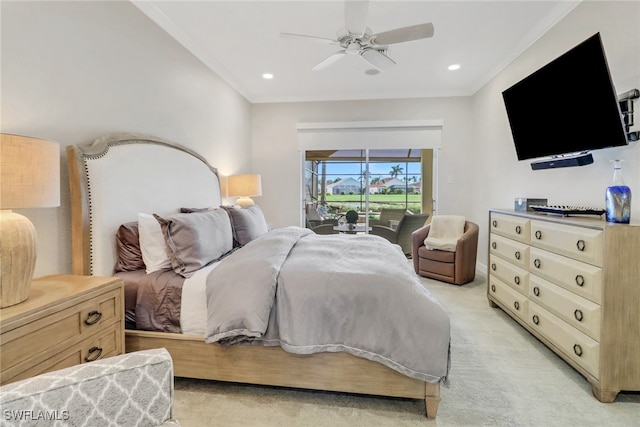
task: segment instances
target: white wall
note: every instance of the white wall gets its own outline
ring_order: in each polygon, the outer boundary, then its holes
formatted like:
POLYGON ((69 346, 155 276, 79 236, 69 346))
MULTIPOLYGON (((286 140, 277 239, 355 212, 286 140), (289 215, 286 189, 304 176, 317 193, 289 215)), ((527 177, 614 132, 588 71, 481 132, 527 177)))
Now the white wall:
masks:
POLYGON ((224 175, 251 170, 250 147, 250 104, 132 5, 123 1, 92 2, 2 2, 1 6, 1 132, 51 139, 61 144, 61 207, 55 208, 19 210, 33 221, 38 234, 39 246, 35 276, 71 272, 69 195, 64 145, 90 142, 101 135, 117 132, 145 133, 175 141, 200 153, 224 175))
MULTIPOLYGON (((253 152, 254 172, 262 174, 264 196, 256 199, 273 227, 300 225, 300 213, 302 206, 300 191, 301 170, 296 124, 302 122, 332 122, 410 120, 443 120, 442 147, 439 151, 439 178, 440 182, 439 213, 456 213, 467 215, 471 213, 467 199, 472 177, 467 173, 473 159, 466 152, 473 141, 471 130, 470 99, 466 97, 446 98, 320 102, 298 103, 254 104, 252 108, 253 152)), ((402 147, 402 141, 394 141, 395 146, 402 147)))
MULTIPOLYGON (((622 93, 634 88, 640 89, 640 1, 605 2, 587 1, 582 3, 473 97, 473 143, 470 150, 479 167, 471 169, 474 185, 471 197, 472 217, 480 221, 481 231, 479 261, 486 264, 487 250, 488 208, 493 207, 513 207, 514 197, 548 198, 548 204, 604 207, 605 188, 611 183, 613 169, 610 160, 623 159, 623 175, 626 183, 632 189, 632 220, 640 221, 640 142, 631 143, 630 146, 593 151, 594 164, 580 167, 533 171, 530 166, 530 161, 517 161, 501 94, 505 89, 597 32, 601 34, 611 73, 618 93, 622 93)), ((571 94, 565 94, 557 100, 571 105, 571 94)), ((590 129, 575 129, 577 138, 582 133, 588 133, 590 129)), ((640 109, 640 100, 636 100, 636 109, 640 109)), ((549 136, 553 136, 553 129, 549 129, 549 136)))

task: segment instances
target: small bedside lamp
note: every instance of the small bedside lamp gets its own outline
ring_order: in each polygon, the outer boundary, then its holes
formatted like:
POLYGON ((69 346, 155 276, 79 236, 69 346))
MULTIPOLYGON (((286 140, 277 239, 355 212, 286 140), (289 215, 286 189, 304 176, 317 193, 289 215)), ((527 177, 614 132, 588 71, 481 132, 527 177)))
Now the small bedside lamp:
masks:
POLYGON ((58 143, 29 137, 5 134, 0 134, 0 264, 1 269, 0 284, 0 308, 17 304, 27 299, 34 272, 37 253, 35 228, 29 219, 10 210, 16 208, 57 207, 60 203, 60 152, 58 143))
POLYGON ((235 204, 244 208, 256 204, 250 197, 253 196, 262 196, 261 175, 247 174, 243 175, 232 175, 227 178, 227 193, 229 197, 240 197, 236 200, 235 204))

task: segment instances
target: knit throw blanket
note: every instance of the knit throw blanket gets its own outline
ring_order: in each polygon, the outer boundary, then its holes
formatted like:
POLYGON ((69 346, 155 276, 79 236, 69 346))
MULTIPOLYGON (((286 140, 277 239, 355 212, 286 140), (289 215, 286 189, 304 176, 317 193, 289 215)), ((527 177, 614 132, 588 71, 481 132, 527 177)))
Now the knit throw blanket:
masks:
POLYGON ((464 216, 452 215, 437 215, 432 218, 431 225, 428 236, 424 241, 425 245, 428 249, 435 249, 455 252, 457 242, 464 232, 464 228, 466 219, 464 216))

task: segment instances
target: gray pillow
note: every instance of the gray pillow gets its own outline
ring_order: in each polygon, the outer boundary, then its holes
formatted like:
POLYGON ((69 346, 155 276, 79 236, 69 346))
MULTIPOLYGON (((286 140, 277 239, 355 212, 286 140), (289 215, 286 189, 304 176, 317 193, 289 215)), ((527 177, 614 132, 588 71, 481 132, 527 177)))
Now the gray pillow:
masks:
POLYGON ((228 212, 231 219, 233 230, 233 237, 239 246, 243 246, 258 237, 268 232, 268 227, 262 211, 258 205, 252 205, 246 208, 242 208, 237 206, 224 206, 223 208, 228 212))
POLYGON ((212 209, 207 211, 191 213, 178 213, 165 218, 154 215, 160 224, 167 244, 171 265, 174 271, 184 277, 189 277, 199 269, 222 257, 233 249, 233 235, 229 215, 222 209, 212 209))

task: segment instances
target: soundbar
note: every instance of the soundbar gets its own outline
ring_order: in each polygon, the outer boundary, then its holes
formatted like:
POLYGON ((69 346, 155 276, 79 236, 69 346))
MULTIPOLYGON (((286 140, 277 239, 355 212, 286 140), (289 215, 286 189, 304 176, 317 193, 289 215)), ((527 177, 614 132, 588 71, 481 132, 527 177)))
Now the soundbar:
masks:
POLYGON ((559 157, 555 157, 551 159, 533 162, 531 164, 531 168, 534 170, 550 169, 588 165, 594 163, 593 157, 591 153, 585 153, 575 156, 559 157))

